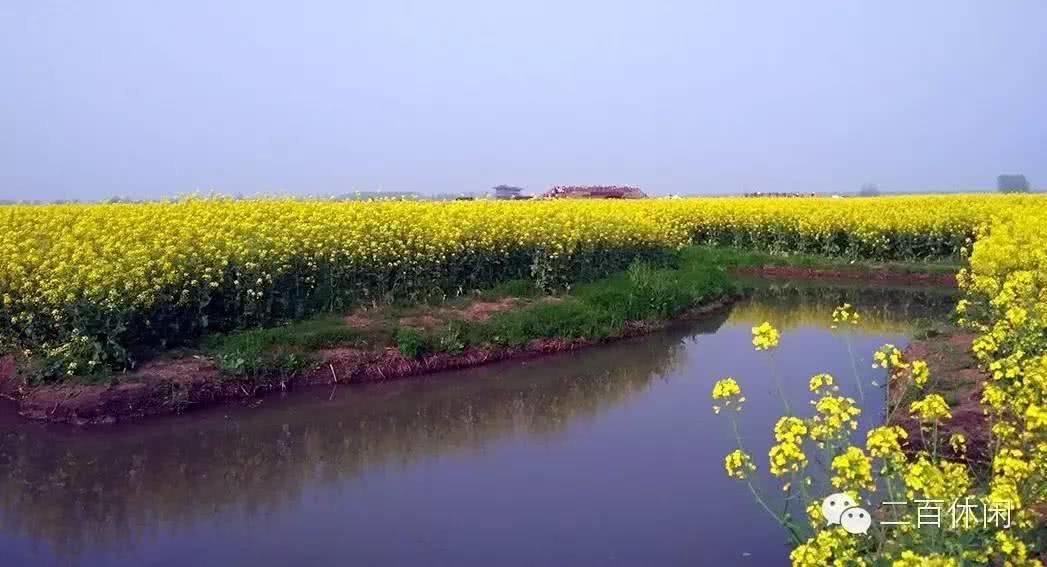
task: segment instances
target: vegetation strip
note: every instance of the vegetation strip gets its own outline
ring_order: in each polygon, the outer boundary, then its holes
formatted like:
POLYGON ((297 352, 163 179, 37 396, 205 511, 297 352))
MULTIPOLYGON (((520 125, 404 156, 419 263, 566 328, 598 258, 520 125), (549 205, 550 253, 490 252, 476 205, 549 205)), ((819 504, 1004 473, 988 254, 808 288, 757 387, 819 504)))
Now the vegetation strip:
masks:
POLYGON ((725 306, 736 291, 722 267, 706 263, 706 252, 694 247, 678 255, 672 266, 657 268, 645 263, 635 263, 627 270, 604 279, 575 286, 568 294, 545 295, 525 281, 507 282, 474 300, 447 302, 439 306, 387 306, 355 311, 342 318, 324 317, 277 327, 209 337, 202 352, 159 359, 125 375, 115 375, 110 384, 45 384, 23 390, 19 413, 34 419, 78 423, 110 422, 123 418, 171 412, 226 399, 249 398, 261 393, 300 385, 376 381, 574 349, 603 342, 646 334, 674 319, 696 316, 725 306))
POLYGON ((985 218, 1007 218, 1044 207, 1045 200, 1035 196, 963 196, 882 197, 865 200, 737 198, 611 201, 457 202, 451 203, 196 199, 140 204, 11 206, 0 209, 0 342, 20 358, 25 369, 44 382, 133 366, 155 351, 194 342, 201 334, 232 331, 348 310, 361 303, 400 301, 416 302, 457 296, 510 279, 527 278, 543 290, 554 291, 574 282, 601 278, 638 260, 659 263, 666 252, 694 243, 758 250, 778 254, 802 254, 877 261, 956 260, 985 218))

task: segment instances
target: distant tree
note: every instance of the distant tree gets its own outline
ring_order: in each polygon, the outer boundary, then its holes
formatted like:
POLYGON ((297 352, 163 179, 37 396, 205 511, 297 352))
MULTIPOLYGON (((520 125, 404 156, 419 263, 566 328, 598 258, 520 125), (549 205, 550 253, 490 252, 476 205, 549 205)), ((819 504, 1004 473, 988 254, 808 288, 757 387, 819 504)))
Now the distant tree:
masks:
POLYGON ((859 191, 859 195, 867 197, 879 196, 881 193, 879 188, 877 184, 873 183, 867 183, 862 185, 859 191))
POLYGON ((997 176, 997 190, 1004 193, 1031 192, 1030 184, 1025 176, 1021 174, 1008 175, 1006 174, 997 176))
POLYGON ((503 184, 504 185, 498 185, 492 188, 496 199, 513 199, 518 198, 523 190, 522 188, 503 184))

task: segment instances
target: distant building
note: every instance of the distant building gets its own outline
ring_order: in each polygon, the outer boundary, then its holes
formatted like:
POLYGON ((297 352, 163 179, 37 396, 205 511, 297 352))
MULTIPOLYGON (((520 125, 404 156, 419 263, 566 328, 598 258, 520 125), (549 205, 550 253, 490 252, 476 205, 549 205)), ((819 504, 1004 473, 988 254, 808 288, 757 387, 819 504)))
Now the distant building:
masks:
POLYGON ((338 195, 333 198, 336 200, 417 200, 421 199, 421 195, 416 192, 404 192, 398 191, 394 192, 376 191, 354 191, 356 192, 338 195))
POLYGON ((1030 192, 1030 183, 1025 176, 1021 174, 1005 174, 997 176, 997 187, 999 191, 1007 193, 1012 192, 1030 192))
POLYGON ((792 192, 751 192, 743 194, 746 197, 765 197, 788 198, 811 197, 815 197, 818 195, 813 192, 808 193, 792 192))
POLYGON ((581 198, 604 199, 631 199, 646 198, 647 196, 643 191, 638 188, 629 186, 555 186, 548 191, 542 196, 548 198, 581 198))
POLYGON ((522 198, 522 188, 514 186, 504 185, 500 185, 493 187, 494 198, 501 200, 513 200, 522 198))

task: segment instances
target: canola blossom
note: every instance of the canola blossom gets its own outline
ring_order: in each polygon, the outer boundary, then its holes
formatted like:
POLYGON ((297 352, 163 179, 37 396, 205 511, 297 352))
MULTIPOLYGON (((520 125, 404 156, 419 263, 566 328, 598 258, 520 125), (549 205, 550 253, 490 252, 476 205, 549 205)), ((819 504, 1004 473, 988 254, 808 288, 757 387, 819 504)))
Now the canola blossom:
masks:
POLYGON ((811 438, 821 443, 835 439, 857 429, 858 425, 856 418, 861 412, 852 398, 827 393, 819 399, 811 402, 815 408, 815 414, 811 419, 809 426, 811 438))
POLYGON ((811 377, 809 381, 809 389, 811 392, 818 393, 823 388, 830 390, 838 390, 838 386, 834 385, 834 379, 832 375, 825 373, 817 374, 811 377))
POLYGON ((911 372, 913 381, 916 385, 921 387, 925 385, 929 378, 929 369, 927 363, 922 360, 914 360, 911 364, 911 372))
MULTIPOLYGON (((1042 417, 1047 405, 1047 230, 1047 213, 1040 209, 1032 208, 1017 218, 997 218, 979 230, 970 252, 968 268, 961 271, 957 278, 965 292, 965 301, 957 306, 967 324, 981 333, 971 347, 981 366, 992 374, 985 386, 981 402, 994 424, 991 430, 997 449, 993 458, 990 496, 1015 502, 1017 522, 1025 527, 1044 520, 1028 507, 1043 503, 1047 494, 1047 423, 1042 417)), ((998 546, 994 549, 1018 561, 1026 553, 1021 541, 998 546)))
MULTIPOLYGON (((879 545, 824 523, 816 501, 805 501, 811 532, 796 539, 790 558, 793 565, 855 564, 930 565, 988 564, 997 565, 1041 565, 1042 552, 1043 506, 1047 496, 1047 293, 1047 211, 1041 206, 1032 206, 1020 212, 1002 209, 986 216, 989 222, 979 226, 974 236, 959 249, 968 264, 957 276, 964 295, 955 308, 961 323, 980 333, 971 347, 982 369, 990 374, 981 401, 991 424, 991 476, 983 481, 984 466, 967 462, 967 438, 956 432, 946 440, 937 439, 937 422, 951 417, 951 409, 941 395, 932 393, 911 404, 908 409, 934 432, 931 449, 909 452, 906 432, 898 426, 886 425, 868 431, 864 451, 855 446, 834 446, 828 472, 832 486, 824 492, 846 489, 854 498, 868 498, 876 485, 869 479, 874 470, 886 485, 887 498, 946 502, 977 501, 1008 517, 1007 529, 991 529, 983 525, 945 527, 933 534, 903 524, 879 545), (944 459, 938 445, 950 446, 955 458, 944 459)), ((819 412, 808 418, 784 417, 775 428, 775 444, 769 456, 773 475, 799 474, 810 443, 818 447, 819 412), (787 425, 796 435, 783 435, 787 425)), ((874 353, 873 366, 898 375, 905 370, 916 387, 928 387, 930 372, 925 360, 907 361, 897 347, 888 344, 874 353)), ((810 391, 820 394, 827 382, 820 374, 810 379, 810 391)), ((851 321, 842 305, 832 316, 834 325, 851 321)), ((796 526, 789 523, 790 532, 796 537, 796 526)))
POLYGON ((598 276, 695 241, 782 250, 786 245, 798 251, 876 257, 926 257, 954 255, 978 226, 977 210, 1026 204, 1027 198, 967 197, 963 207, 954 198, 906 198, 888 215, 862 201, 806 200, 800 204, 776 200, 720 199, 622 201, 466 202, 348 202, 278 199, 238 201, 219 198, 136 204, 10 206, 0 210, 0 341, 19 352, 58 361, 60 373, 80 373, 101 365, 121 367, 132 359, 131 349, 140 344, 177 342, 210 329, 224 330, 302 317, 313 311, 343 309, 355 303, 459 294, 510 278, 527 277, 544 287, 562 286, 574 280, 598 276), (942 215, 913 215, 920 207, 941 209, 942 215))
POLYGON ((726 472, 729 477, 741 480, 746 478, 752 472, 756 470, 756 467, 749 455, 740 450, 734 450, 725 457, 725 468, 726 472))
POLYGON ((905 430, 895 425, 883 426, 872 429, 867 432, 866 448, 872 457, 880 459, 885 465, 880 474, 885 474, 893 467, 905 462, 905 456, 903 450, 903 446, 908 436, 905 430))
POLYGON ((0 207, 0 340, 20 351, 62 361, 62 373, 74 373, 96 364, 120 366, 130 358, 129 349, 140 344, 176 342, 208 330, 236 329, 366 303, 460 294, 511 278, 530 278, 542 287, 555 287, 625 268, 634 260, 655 259, 684 245, 690 239, 685 225, 667 218, 660 210, 625 207, 611 203, 451 203, 191 199, 174 202, 134 204, 18 206, 0 207))
MULTIPOLYGON (((733 403, 736 410, 740 411, 745 401, 745 399, 737 382, 732 377, 729 377, 716 381, 712 393, 713 400, 722 401, 725 407, 730 407, 733 403)), ((713 405, 714 413, 719 413, 722 408, 720 405, 713 405)))
POLYGON ((838 489, 853 491, 864 490, 875 490, 875 485, 872 478, 871 462, 860 448, 850 446, 842 453, 832 459, 831 468, 834 474, 831 480, 832 485, 838 489))
MULTIPOLYGON (((912 452, 907 445, 908 433, 898 425, 885 425, 868 430, 864 448, 848 443, 858 411, 853 400, 836 395, 830 374, 816 374, 809 379, 809 390, 821 398, 811 401, 816 410, 809 417, 787 416, 778 419, 773 431, 775 443, 768 453, 769 474, 779 478, 789 498, 802 497, 807 518, 806 526, 788 515, 777 515, 753 487, 747 474, 755 468, 741 444, 724 459, 728 477, 746 481, 759 503, 788 529, 795 542, 790 557, 793 565, 858 564, 918 565, 960 564, 951 557, 961 557, 968 564, 1039 565, 1034 558, 1039 551, 1033 534, 1043 520, 1022 503, 1031 495, 1033 503, 1042 503, 1045 495, 1042 489, 1043 437, 1024 437, 1034 442, 1034 451, 1011 448, 999 449, 993 458, 988 489, 977 481, 983 470, 966 461, 966 436, 956 432, 947 441, 957 458, 943 458, 936 433, 928 448, 912 452), (879 536, 857 536, 827 522, 820 509, 821 497, 841 491, 856 501, 869 503, 882 486, 885 492, 881 500, 970 504, 975 501, 1015 520, 1008 531, 975 522, 955 525, 943 524, 939 535, 904 523, 879 536), (817 459, 827 468, 821 481, 815 473, 808 473, 808 453, 825 457, 817 459)), ((950 408, 939 394, 931 394, 913 404, 913 410, 925 423, 949 418, 950 408)), ((891 353, 895 348, 888 346, 879 352, 891 353)), ((1005 432, 1016 435, 1013 424, 1005 432)), ((732 389, 741 387, 731 378, 732 389)))
MULTIPOLYGON (((1034 195, 946 195, 840 199, 768 199, 738 198, 501 202, 347 202, 283 199, 237 200, 214 198, 135 204, 16 205, 0 207, 0 346, 23 357, 49 360, 46 374, 77 374, 132 363, 136 347, 173 344, 212 329, 230 330, 370 303, 460 295, 511 278, 528 278, 541 288, 554 289, 623 269, 636 260, 664 260, 691 242, 787 254, 811 254, 863 260, 964 260, 967 264, 957 277, 964 296, 955 308, 963 323, 980 333, 972 347, 981 367, 991 374, 981 401, 992 422, 991 479, 977 496, 1010 505, 1014 529, 952 540, 904 530, 880 549, 820 521, 789 555, 795 565, 854 564, 951 565, 957 552, 968 562, 1023 565, 1035 560, 1030 532, 1044 521, 1037 511, 1047 491, 1047 199, 1034 195)), ((830 450, 829 481, 857 497, 872 490, 871 471, 894 478, 894 496, 952 501, 972 494, 973 477, 966 463, 944 460, 938 452, 905 454, 906 432, 891 425, 869 431, 864 449, 846 444, 858 412, 854 400, 833 395, 830 380, 823 375, 807 383, 820 396, 810 417, 786 416, 776 423, 768 470, 788 486, 812 487, 807 451, 830 450)), ((928 369, 889 345, 874 355, 874 366, 892 371, 908 369, 918 387, 928 383, 928 369)), ((930 395, 909 407, 925 422, 949 418, 950 409, 943 398, 930 395)), ((725 459, 726 474, 746 481, 756 465, 741 447, 725 459)), ((767 323, 753 328, 753 346, 761 350, 777 347, 783 322, 767 323)), ((713 390, 717 403, 742 409, 741 387, 733 378, 713 390)), ((831 314, 835 325, 865 325, 848 304, 831 314)), ((818 520, 817 504, 806 500, 801 507, 818 520)), ((960 453, 967 440, 953 437, 947 442, 960 453)))
POLYGON ((58 361, 61 373, 83 373, 99 365, 121 367, 133 359, 132 351, 142 344, 164 346, 213 330, 242 328, 363 303, 462 294, 509 278, 531 278, 542 287, 554 288, 624 268, 636 259, 657 259, 692 242, 784 253, 805 253, 855 258, 916 260, 960 257, 988 219, 1008 219, 1047 206, 1047 201, 1034 196, 963 195, 886 197, 877 199, 774 199, 722 198, 583 201, 575 200, 444 202, 341 202, 324 200, 191 198, 176 201, 133 204, 14 205, 0 208, 0 342, 18 352, 58 361))
POLYGON ((883 368, 898 369, 907 368, 908 364, 903 360, 902 353, 899 349, 892 344, 886 344, 874 353, 872 367, 875 368, 883 368))
POLYGON ((752 328, 752 343, 756 350, 769 350, 778 347, 780 335, 779 331, 773 327, 770 323, 765 322, 760 325, 752 328))
POLYGON ((951 413, 948 405, 942 396, 938 394, 931 394, 922 399, 912 403, 910 407, 910 411, 913 415, 918 416, 922 422, 933 422, 951 418, 951 413))

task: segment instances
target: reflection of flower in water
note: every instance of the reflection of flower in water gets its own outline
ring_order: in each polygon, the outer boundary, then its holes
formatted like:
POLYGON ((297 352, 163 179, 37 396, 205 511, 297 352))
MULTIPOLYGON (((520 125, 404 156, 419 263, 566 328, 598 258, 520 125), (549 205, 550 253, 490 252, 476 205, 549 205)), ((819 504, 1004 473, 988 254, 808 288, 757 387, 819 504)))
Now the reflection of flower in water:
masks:
POLYGON ((833 323, 832 328, 836 328, 838 324, 846 324, 857 325, 860 319, 860 315, 849 302, 844 304, 834 309, 832 316, 833 323))
POLYGON ((785 287, 781 288, 758 288, 751 291, 751 298, 736 303, 732 308, 728 322, 753 326, 765 321, 774 321, 776 329, 782 332, 798 327, 831 328, 833 324, 826 315, 843 304, 849 304, 852 312, 861 311, 860 325, 854 326, 852 317, 846 326, 841 326, 840 331, 855 329, 861 332, 882 333, 904 333, 912 330, 914 321, 919 319, 945 317, 951 312, 955 296, 951 292, 934 289, 862 288, 836 287, 805 288, 785 287))

